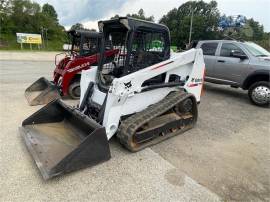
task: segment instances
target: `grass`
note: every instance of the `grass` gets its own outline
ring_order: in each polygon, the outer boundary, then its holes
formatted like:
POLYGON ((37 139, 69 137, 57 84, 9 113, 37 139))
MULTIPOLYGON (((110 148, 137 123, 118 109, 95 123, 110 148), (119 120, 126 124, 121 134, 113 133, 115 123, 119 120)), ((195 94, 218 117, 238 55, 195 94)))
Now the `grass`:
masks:
POLYGON ((171 46, 171 49, 175 52, 177 52, 177 46, 171 46))
POLYGON ((36 44, 32 44, 32 50, 31 50, 30 45, 31 44, 23 44, 23 49, 21 49, 21 44, 17 43, 16 38, 16 36, 11 35, 7 35, 1 34, 0 39, 0 40, 4 45, 5 46, 0 46, 0 51, 3 50, 10 50, 23 51, 62 51, 63 49, 63 42, 62 42, 58 40, 49 40, 45 42, 45 48, 38 48, 38 45, 36 44))

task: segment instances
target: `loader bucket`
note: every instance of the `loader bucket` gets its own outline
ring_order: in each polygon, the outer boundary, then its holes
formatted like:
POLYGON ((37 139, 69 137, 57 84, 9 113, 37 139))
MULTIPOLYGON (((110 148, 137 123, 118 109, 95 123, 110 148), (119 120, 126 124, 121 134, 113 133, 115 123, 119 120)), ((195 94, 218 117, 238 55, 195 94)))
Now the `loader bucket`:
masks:
POLYGON ((27 88, 25 91, 25 96, 30 106, 46 104, 52 101, 53 100, 60 98, 60 95, 58 91, 58 87, 51 82, 46 79, 47 78, 41 77, 27 88))
POLYGON ((47 179, 86 167, 93 166, 97 164, 110 159, 110 152, 109 145, 104 127, 100 125, 92 119, 82 114, 77 110, 69 107, 59 100, 55 100, 42 108, 25 120, 23 122, 19 130, 26 144, 27 148, 31 154, 44 179, 47 179))

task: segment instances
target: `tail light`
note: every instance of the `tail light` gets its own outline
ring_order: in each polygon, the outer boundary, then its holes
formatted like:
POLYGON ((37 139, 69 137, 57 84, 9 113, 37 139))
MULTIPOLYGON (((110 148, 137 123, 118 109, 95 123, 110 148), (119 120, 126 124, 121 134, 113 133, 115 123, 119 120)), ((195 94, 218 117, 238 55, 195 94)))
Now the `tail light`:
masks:
POLYGON ((200 97, 201 96, 205 95, 204 94, 204 86, 205 74, 206 70, 205 66, 203 72, 202 85, 200 97))

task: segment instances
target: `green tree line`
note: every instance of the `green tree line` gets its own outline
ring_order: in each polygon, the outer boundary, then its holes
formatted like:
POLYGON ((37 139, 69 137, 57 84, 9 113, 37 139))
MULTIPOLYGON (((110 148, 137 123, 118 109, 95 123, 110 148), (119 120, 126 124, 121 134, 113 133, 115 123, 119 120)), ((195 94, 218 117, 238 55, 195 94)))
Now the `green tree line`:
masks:
MULTIPOLYGON (((167 25, 170 30, 172 45, 176 46, 183 49, 189 42, 189 35, 191 16, 193 16, 193 22, 191 40, 221 39, 228 37, 256 42, 270 51, 270 33, 266 33, 263 26, 258 22, 253 19, 246 19, 245 25, 240 27, 234 28, 220 29, 219 24, 220 18, 223 17, 217 7, 218 5, 216 1, 205 2, 201 0, 199 1, 189 1, 171 10, 162 17, 158 22, 167 25)), ((61 49, 63 43, 67 41, 65 29, 59 22, 57 14, 53 6, 49 4, 45 4, 41 6, 37 3, 27 0, 0 0, 0 47, 8 47, 19 48, 19 44, 16 43, 16 32, 33 33, 41 33, 42 28, 43 29, 47 30, 47 36, 49 43, 49 47, 52 49, 61 49)), ((154 17, 146 15, 143 9, 141 9, 136 13, 125 15, 143 20, 154 21, 154 17)), ((72 29, 87 29, 81 23, 77 23, 72 26, 72 29)), ((110 19, 119 17, 117 14, 110 19)), ((231 16, 224 16, 229 18, 231 16)))
MULTIPOLYGON (((154 22, 154 16, 149 16, 148 18, 145 14, 144 10, 142 9, 141 9, 137 12, 139 13, 129 14, 128 14, 125 16, 135 18, 148 21, 154 22)), ((116 15, 112 17, 110 18, 113 19, 120 17, 119 15, 116 15)))
POLYGON ((184 48, 189 41, 189 32, 192 13, 193 10, 192 40, 197 40, 218 39, 229 38, 240 39, 249 41, 253 41, 270 50, 270 33, 264 32, 264 27, 258 22, 253 19, 246 19, 245 25, 241 27, 233 27, 225 29, 221 29, 219 26, 219 22, 221 15, 217 7, 218 6, 217 2, 213 0, 208 3, 201 0, 202 1, 189 1, 181 5, 177 8, 172 9, 159 20, 159 22, 168 26, 170 28, 172 44, 180 48, 184 48))
POLYGON ((0 0, 0 39, 2 47, 6 47, 10 46, 14 48, 18 48, 20 46, 16 42, 16 33, 20 32, 25 33, 36 33, 47 32, 44 35, 49 42, 48 46, 52 49, 60 49, 63 43, 66 39, 65 28, 59 24, 57 13, 52 5, 46 3, 42 7, 37 3, 33 2, 29 0, 0 0))

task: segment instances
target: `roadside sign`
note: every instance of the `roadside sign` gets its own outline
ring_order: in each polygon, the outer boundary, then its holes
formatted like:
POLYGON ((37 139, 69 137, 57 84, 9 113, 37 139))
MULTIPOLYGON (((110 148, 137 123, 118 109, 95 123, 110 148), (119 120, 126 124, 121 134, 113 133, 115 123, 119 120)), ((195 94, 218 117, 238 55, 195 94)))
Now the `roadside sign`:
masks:
POLYGON ((41 34, 40 36, 40 34, 36 34, 22 33, 16 33, 17 38, 17 42, 21 44, 23 43, 36 44, 42 44, 41 34))

